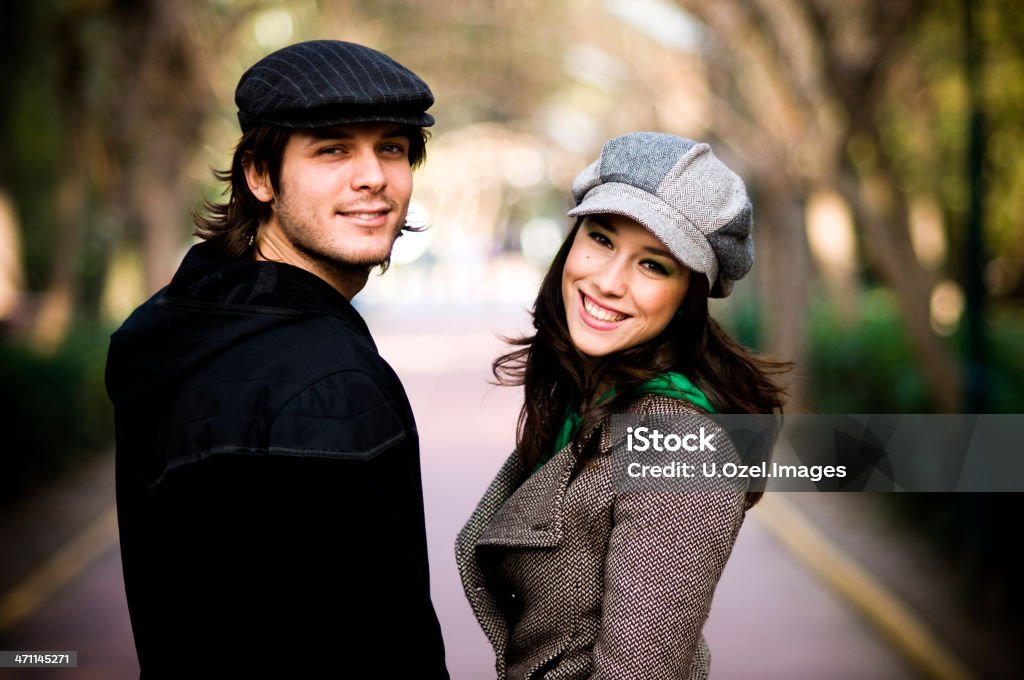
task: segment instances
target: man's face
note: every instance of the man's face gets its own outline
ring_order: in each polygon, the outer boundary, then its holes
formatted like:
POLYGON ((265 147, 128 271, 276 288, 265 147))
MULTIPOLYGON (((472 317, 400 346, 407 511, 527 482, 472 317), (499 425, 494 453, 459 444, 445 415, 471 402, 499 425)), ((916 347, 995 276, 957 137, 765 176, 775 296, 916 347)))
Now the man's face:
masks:
POLYGON ((408 156, 409 142, 401 127, 392 123, 362 123, 325 128, 294 130, 283 152, 278 193, 274 194, 266 177, 251 176, 250 185, 258 199, 271 203, 273 217, 261 228, 261 247, 265 244, 274 251, 275 258, 323 275, 323 270, 367 270, 386 261, 405 221, 412 190, 412 176, 408 156))

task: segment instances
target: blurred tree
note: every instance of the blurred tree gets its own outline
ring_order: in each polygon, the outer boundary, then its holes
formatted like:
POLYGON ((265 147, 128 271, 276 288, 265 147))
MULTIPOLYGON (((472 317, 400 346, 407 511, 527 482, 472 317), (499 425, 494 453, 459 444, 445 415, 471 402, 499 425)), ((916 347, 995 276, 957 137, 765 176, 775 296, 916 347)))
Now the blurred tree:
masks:
POLYGON ((61 134, 65 139, 64 150, 55 168, 54 246, 50 260, 50 278, 34 320, 33 341, 41 350, 53 351, 66 334, 75 301, 84 228, 90 221, 87 213, 88 189, 88 140, 94 130, 82 117, 86 112, 85 72, 86 55, 76 33, 77 25, 93 8, 87 3, 77 2, 54 11, 51 21, 51 42, 57 61, 55 89, 61 134))
MULTIPOLYGON (((25 270, 24 286, 28 289, 38 289, 42 280, 41 271, 47 269, 52 232, 49 228, 52 218, 54 164, 57 151, 55 89, 52 85, 54 68, 45 41, 31 38, 45 33, 48 17, 53 11, 53 0, 41 0, 37 3, 23 2, 5 3, 0 11, 0 94, 4 103, 0 115, 0 193, 10 197, 9 225, 20 231, 20 239, 9 240, 5 245, 16 246, 20 240, 19 254, 25 270)), ((22 294, 5 316, 6 326, 23 330, 32 313, 33 300, 22 294)))
POLYGON ((562 63, 568 2, 525 3, 506 0, 466 0, 444 4, 431 0, 380 0, 370 3, 325 3, 322 8, 320 28, 331 37, 350 40, 365 36, 377 48, 410 65, 428 81, 437 98, 435 110, 443 112, 438 121, 439 129, 451 129, 486 121, 515 125, 530 124, 546 95, 565 79, 562 63))
MULTIPOLYGON (((95 287, 115 246, 125 242, 139 248, 148 291, 165 283, 190 230, 187 214, 207 173, 195 159, 223 168, 230 142, 237 138, 229 92, 244 66, 281 43, 317 37, 356 40, 382 49, 421 73, 436 91, 437 136, 487 121, 549 141, 547 177, 565 194, 573 176, 610 136, 632 129, 659 129, 715 141, 716 151, 748 178, 758 204, 759 272, 770 350, 803 363, 806 352, 806 298, 813 273, 804 218, 806 205, 846 205, 869 267, 899 298, 916 357, 940 410, 956 409, 959 379, 955 358, 930 326, 929 299, 940 278, 962 275, 942 254, 958 248, 966 206, 963 172, 965 110, 958 0, 865 0, 854 4, 809 0, 673 0, 523 3, 506 0, 338 2, 247 0, 46 0, 36 3, 8 3, 4 9, 4 58, 0 71, 0 93, 12 95, 0 136, 0 192, 9 178, 22 216, 28 288, 45 290, 37 337, 51 344, 62 336, 76 303, 95 304, 95 287), (922 258, 910 214, 950 228, 947 247, 922 258), (701 25, 679 18, 676 6, 685 8, 701 25), (18 40, 41 31, 50 42, 18 40)), ((992 228, 999 250, 987 273, 1005 296, 1023 288, 1024 240, 1015 237, 1024 214, 1024 131, 1019 112, 1022 98, 1021 22, 1009 0, 986 0, 978 23, 989 59, 983 100, 991 121, 992 228)))
POLYGON ((140 239, 147 292, 153 292, 168 282, 190 227, 182 218, 193 199, 194 187, 183 170, 199 141, 204 120, 215 104, 209 85, 209 60, 216 49, 224 45, 223 22, 211 3, 168 0, 120 0, 112 6, 110 35, 115 41, 112 82, 119 91, 104 100, 104 135, 118 164, 116 194, 127 231, 140 239))
MULTIPOLYGON (((780 291, 778 310, 805 302, 793 287, 806 281, 805 237, 799 206, 818 190, 837 190, 851 208, 862 247, 872 266, 900 300, 905 327, 939 411, 957 411, 961 392, 956 358, 931 328, 930 299, 937 280, 935 273, 922 265, 914 251, 909 222, 909 202, 897 148, 885 141, 886 108, 893 99, 907 96, 895 75, 901 70, 927 66, 907 54, 915 47, 909 37, 928 5, 920 0, 871 0, 855 3, 728 0, 714 3, 680 0, 680 4, 703 21, 715 40, 709 56, 716 90, 714 131, 746 159, 754 173, 763 214, 766 210, 773 235, 768 259, 792 261, 796 270, 774 266, 775 272, 786 272, 773 288, 780 291)), ((780 332, 794 321, 783 313, 780 332)))
MULTIPOLYGON (((190 228, 187 215, 195 200, 195 183, 185 170, 200 141, 204 124, 216 103, 209 84, 213 55, 227 44, 240 21, 263 2, 209 3, 196 0, 71 0, 46 7, 52 48, 56 63, 54 81, 62 153, 55 162, 55 203, 49 275, 35 319, 33 337, 38 346, 52 349, 64 337, 80 297, 85 244, 98 240, 110 245, 122 239, 139 244, 146 288, 151 293, 168 281, 190 228), (96 233, 103 228, 112 228, 119 233, 96 233)), ((110 247, 91 255, 103 261, 110 256, 110 247)))
POLYGON ((23 282, 22 271, 22 256, 18 215, 10 195, 10 178, 14 171, 9 141, 13 124, 13 108, 7 104, 17 99, 19 69, 25 49, 23 37, 17 29, 25 24, 25 6, 21 3, 11 3, 4 7, 3 14, 0 18, 0 98, 5 104, 0 110, 0 320, 5 320, 14 314, 17 308, 23 282))

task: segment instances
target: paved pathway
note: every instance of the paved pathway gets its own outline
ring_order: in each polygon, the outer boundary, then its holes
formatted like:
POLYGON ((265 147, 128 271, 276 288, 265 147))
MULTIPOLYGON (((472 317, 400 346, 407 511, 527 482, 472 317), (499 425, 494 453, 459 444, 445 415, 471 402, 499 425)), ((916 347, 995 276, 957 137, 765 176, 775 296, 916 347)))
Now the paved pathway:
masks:
MULTIPOLYGON (((414 308, 389 311, 388 316, 367 315, 383 355, 390 359, 407 386, 421 432, 428 533, 434 598, 447 643, 449 668, 454 680, 474 680, 493 677, 493 656, 463 597, 455 569, 452 547, 456 534, 512 445, 518 402, 517 390, 487 386, 489 362, 502 348, 494 333, 511 334, 526 327, 522 315, 507 308, 472 307, 438 310, 414 308)), ((889 635, 881 635, 866 615, 807 564, 817 558, 799 557, 769 529, 779 516, 767 502, 749 515, 717 593, 706 633, 714 657, 712 678, 869 678, 894 679, 922 677, 889 635)), ((62 501, 32 501, 37 511, 54 530, 50 543, 66 546, 75 533, 65 526, 83 527, 96 516, 102 518, 92 528, 93 551, 80 552, 85 568, 75 569, 73 555, 33 592, 44 595, 6 633, 0 624, 0 649, 75 650, 80 654, 78 671, 0 670, 0 678, 93 678, 111 680, 137 677, 117 550, 102 514, 112 500, 109 457, 93 463, 75 478, 83 489, 73 490, 74 482, 62 482, 62 501), (60 507, 73 517, 56 518, 60 507), (60 572, 71 578, 61 586, 60 572)), ((5 592, 37 573, 5 543, 0 561, 0 584, 5 592)), ((0 523, 0 539, 18 535, 11 525, 31 523, 30 513, 19 522, 0 523)), ((935 677, 958 677, 954 674, 931 674, 935 677)))

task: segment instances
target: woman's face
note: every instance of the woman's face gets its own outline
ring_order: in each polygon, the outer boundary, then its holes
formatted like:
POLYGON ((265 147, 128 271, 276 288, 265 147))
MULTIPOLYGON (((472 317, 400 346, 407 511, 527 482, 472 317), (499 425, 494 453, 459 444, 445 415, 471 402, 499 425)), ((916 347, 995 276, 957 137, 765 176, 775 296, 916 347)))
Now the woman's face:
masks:
POLYGON ((583 354, 593 357, 602 357, 639 345, 657 336, 667 327, 683 301, 690 282, 690 270, 675 259, 660 241, 645 228, 630 218, 614 215, 587 216, 577 231, 563 271, 562 288, 567 324, 573 344, 583 354))

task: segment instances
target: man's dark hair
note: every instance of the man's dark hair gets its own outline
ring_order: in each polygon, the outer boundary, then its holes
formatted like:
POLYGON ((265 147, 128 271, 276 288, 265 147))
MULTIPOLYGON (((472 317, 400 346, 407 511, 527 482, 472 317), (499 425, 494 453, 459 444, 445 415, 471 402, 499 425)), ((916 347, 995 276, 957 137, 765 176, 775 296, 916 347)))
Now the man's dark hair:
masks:
MULTIPOLYGON (((293 129, 261 123, 244 132, 235 150, 230 169, 213 171, 216 179, 227 184, 227 200, 222 203, 210 200, 203 200, 204 213, 194 213, 195 235, 214 244, 225 259, 235 260, 253 256, 257 244, 257 232, 261 223, 270 219, 272 206, 256 198, 249 188, 245 173, 246 166, 250 164, 259 172, 267 174, 275 193, 280 193, 280 174, 284 151, 293 129)), ((429 132, 423 128, 405 125, 403 132, 409 142, 409 162, 413 169, 424 163, 429 132)))

